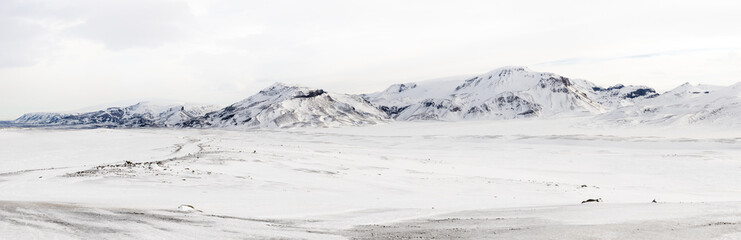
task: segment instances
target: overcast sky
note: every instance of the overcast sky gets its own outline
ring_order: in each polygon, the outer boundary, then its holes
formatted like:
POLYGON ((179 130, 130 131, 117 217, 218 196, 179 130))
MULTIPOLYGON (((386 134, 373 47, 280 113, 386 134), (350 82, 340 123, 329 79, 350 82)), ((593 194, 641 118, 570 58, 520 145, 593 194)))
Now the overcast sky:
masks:
POLYGON ((568 77, 586 79, 601 85, 642 84, 664 91, 685 82, 727 85, 741 81, 741 1, 598 1, 594 0, 576 1, 484 1, 378 0, 356 1, 344 0, 194 1, 132 0, 110 1, 93 0, 67 1, 1 0, 0 5, 0 119, 13 119, 26 112, 65 111, 114 102, 148 99, 165 99, 226 105, 247 97, 277 81, 293 83, 340 92, 358 93, 379 91, 393 83, 417 81, 457 75, 482 73, 506 65, 524 65, 535 71, 553 72, 568 77))

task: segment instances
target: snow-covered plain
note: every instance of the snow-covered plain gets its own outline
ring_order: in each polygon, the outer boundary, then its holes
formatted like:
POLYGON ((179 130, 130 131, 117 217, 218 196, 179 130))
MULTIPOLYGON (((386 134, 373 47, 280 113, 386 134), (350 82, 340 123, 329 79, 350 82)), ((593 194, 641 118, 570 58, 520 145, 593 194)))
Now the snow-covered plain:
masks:
POLYGON ((397 122, 361 127, 261 130, 185 129, 0 129, 0 239, 118 239, 291 238, 304 239, 399 239, 412 238, 473 239, 490 238, 513 239, 741 239, 741 129, 704 125, 676 127, 595 127, 590 117, 528 120, 444 122, 397 122), (601 198, 603 202, 580 204, 583 200, 601 198))

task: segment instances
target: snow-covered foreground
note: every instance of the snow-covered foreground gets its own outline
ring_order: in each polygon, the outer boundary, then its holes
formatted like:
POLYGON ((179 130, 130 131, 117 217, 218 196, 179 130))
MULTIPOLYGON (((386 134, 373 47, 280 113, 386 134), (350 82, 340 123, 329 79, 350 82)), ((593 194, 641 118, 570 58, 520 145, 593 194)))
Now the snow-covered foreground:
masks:
POLYGON ((604 129, 591 127, 581 119, 462 122, 401 122, 364 127, 313 129, 235 131, 184 129, 94 129, 86 130, 0 129, 0 238, 134 238, 143 239, 262 238, 360 239, 389 238, 617 239, 741 239, 741 130, 705 127, 681 128, 624 128, 604 129), (583 200, 601 198, 603 202, 580 204, 583 200))

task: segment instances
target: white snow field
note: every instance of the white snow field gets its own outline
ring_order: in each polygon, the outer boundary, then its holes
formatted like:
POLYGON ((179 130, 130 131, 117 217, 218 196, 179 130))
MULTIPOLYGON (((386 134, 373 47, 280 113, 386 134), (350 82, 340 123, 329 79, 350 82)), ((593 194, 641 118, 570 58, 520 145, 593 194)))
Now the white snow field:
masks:
POLYGON ((741 239, 741 129, 700 125, 664 127, 595 127, 590 117, 556 119, 446 122, 395 122, 362 127, 262 130, 177 129, 0 129, 0 239, 449 239, 741 239), (603 201, 582 203, 586 199, 599 199, 603 201))

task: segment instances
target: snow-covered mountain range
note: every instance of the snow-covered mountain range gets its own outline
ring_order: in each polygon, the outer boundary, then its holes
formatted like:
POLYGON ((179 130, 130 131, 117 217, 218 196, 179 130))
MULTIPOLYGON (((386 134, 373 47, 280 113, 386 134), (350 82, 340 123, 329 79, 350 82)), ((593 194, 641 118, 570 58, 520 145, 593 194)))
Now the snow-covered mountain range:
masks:
POLYGON ((394 121, 441 120, 446 121, 533 118, 550 118, 576 116, 593 116, 593 122, 612 125, 663 124, 739 124, 741 120, 741 83, 726 87, 685 84, 661 95, 648 86, 627 86, 619 84, 614 86, 604 87, 582 79, 572 79, 551 73, 533 71, 525 67, 514 66, 499 68, 481 75, 462 79, 395 84, 380 92, 356 95, 327 92, 323 90, 277 83, 243 100, 220 109, 210 105, 173 105, 144 102, 123 108, 115 107, 93 112, 73 114, 51 113, 36 113, 26 114, 15 120, 15 124, 39 126, 145 127, 200 127, 267 128, 358 126, 394 121))
POLYGON ((15 120, 14 123, 29 126, 69 126, 92 127, 171 127, 188 120, 218 109, 216 105, 177 104, 148 102, 141 102, 134 105, 123 107, 112 107, 97 111, 82 113, 28 113, 15 120))

